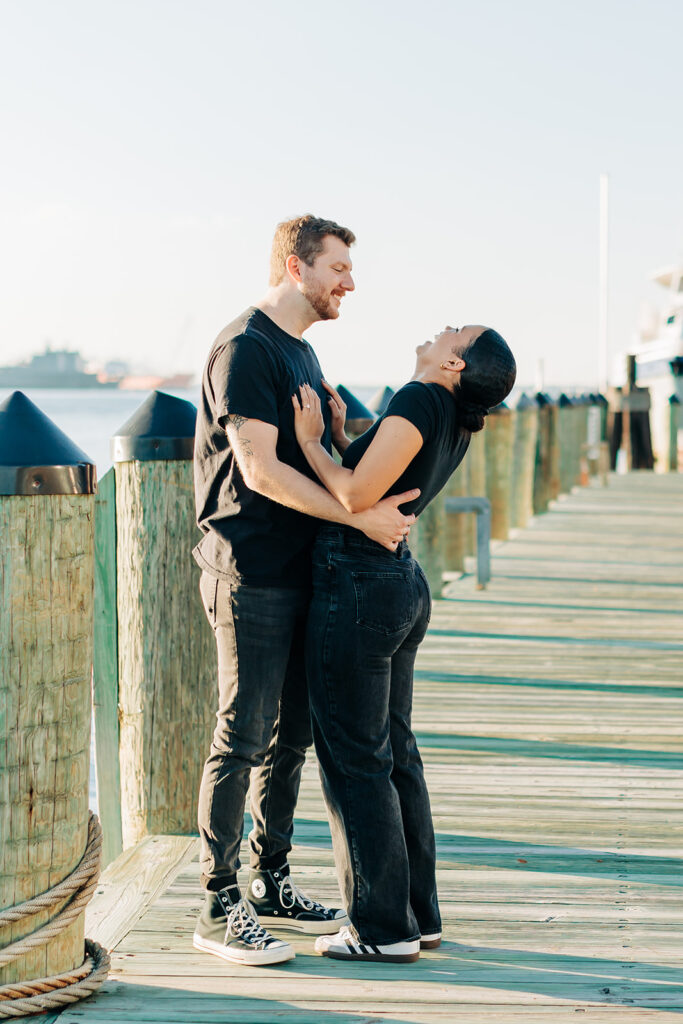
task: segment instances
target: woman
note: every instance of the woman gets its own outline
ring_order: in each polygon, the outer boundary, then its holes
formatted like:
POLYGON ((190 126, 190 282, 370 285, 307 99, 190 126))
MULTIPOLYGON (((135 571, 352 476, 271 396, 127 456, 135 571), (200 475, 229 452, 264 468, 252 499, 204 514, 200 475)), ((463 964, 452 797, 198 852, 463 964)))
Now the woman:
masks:
MULTIPOLYGON (((325 524, 319 531, 313 556, 314 592, 308 623, 307 662, 315 743, 331 825, 335 859, 351 924, 337 934, 316 939, 316 952, 339 959, 403 962, 417 960, 421 948, 435 948, 441 942, 441 922, 436 894, 434 832, 422 764, 411 726, 413 668, 417 649, 427 630, 431 605, 427 581, 403 539, 390 552, 351 528, 325 524)), ((472 432, 482 429, 487 412, 507 397, 516 379, 515 361, 505 341, 494 331, 480 326, 448 327, 431 342, 418 346, 414 378, 394 395, 385 413, 364 435, 350 443, 343 430, 345 408, 336 392, 328 386, 334 443, 344 456, 339 466, 320 444, 324 424, 319 398, 307 384, 294 399, 296 435, 309 463, 324 485, 350 512, 366 509, 385 495, 419 487, 420 496, 402 508, 418 515, 443 486, 465 455, 472 432)))

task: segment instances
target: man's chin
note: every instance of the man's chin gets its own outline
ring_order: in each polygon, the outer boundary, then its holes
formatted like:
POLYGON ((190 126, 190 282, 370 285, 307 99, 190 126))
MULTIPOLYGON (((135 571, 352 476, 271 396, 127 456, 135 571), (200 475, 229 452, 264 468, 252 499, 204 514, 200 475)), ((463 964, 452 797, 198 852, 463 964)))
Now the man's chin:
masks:
POLYGON ((319 321, 325 321, 339 318, 339 309, 329 305, 323 308, 314 308, 319 321))

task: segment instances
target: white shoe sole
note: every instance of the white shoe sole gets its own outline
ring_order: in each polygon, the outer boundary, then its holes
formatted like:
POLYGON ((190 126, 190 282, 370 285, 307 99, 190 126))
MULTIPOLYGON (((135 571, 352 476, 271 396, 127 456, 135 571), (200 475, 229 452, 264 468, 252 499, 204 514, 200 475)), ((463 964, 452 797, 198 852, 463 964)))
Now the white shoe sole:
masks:
POLYGON ((200 951, 213 954, 227 961, 252 966, 260 966, 289 961, 295 957, 295 951, 289 944, 284 943, 273 948, 260 951, 249 951, 239 950, 195 935, 193 937, 193 946, 200 951))
POLYGON ((442 933, 433 933, 435 934, 423 935, 420 938, 420 950, 428 950, 437 948, 441 945, 442 939, 442 933))
POLYGON ((347 916, 328 921, 318 922, 258 914, 258 922, 269 930, 276 928, 306 933, 315 935, 334 934, 338 932, 340 928, 350 924, 347 916))

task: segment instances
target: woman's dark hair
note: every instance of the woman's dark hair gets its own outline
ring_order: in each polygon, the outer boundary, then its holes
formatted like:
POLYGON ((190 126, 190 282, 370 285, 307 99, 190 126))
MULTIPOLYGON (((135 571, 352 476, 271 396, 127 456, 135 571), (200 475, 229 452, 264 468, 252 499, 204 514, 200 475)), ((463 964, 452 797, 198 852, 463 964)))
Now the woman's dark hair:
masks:
POLYGON ((488 327, 463 351, 462 358, 466 365, 453 392, 458 406, 460 424, 472 433, 484 428, 486 415, 509 395, 516 380, 516 364, 513 354, 502 336, 488 327))

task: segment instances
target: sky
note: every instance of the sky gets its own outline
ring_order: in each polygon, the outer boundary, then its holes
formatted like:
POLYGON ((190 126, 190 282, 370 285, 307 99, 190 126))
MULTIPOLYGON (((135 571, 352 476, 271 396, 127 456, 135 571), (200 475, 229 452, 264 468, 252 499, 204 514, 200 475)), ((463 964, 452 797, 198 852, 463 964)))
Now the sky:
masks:
POLYGON ((350 384, 399 384, 412 374, 415 346, 447 324, 485 323, 505 335, 517 357, 521 385, 535 386, 542 359, 545 386, 596 388, 598 377, 599 174, 610 174, 609 336, 612 356, 628 348, 646 302, 657 302, 659 289, 647 279, 654 269, 683 260, 683 133, 681 129, 683 4, 669 0, 576 0, 568 6, 541 0, 458 0, 313 2, 202 0, 0 0, 0 365, 26 359, 46 344, 78 348, 89 360, 123 359, 157 372, 200 371, 216 333, 266 291, 270 242, 276 222, 306 212, 336 220, 356 232, 353 255, 356 292, 345 299, 340 318, 307 331, 329 379, 350 384))

